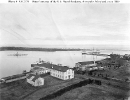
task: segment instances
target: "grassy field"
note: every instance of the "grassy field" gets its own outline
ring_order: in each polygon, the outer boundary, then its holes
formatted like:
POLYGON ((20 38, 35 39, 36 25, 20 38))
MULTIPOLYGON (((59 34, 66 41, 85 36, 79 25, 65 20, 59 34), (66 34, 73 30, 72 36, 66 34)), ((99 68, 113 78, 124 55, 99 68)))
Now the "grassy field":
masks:
MULTIPOLYGON (((85 79, 89 78, 93 79, 90 77, 85 75, 81 75, 75 74, 75 78, 71 80, 68 80, 66 81, 55 78, 49 75, 48 75, 44 77, 45 81, 45 83, 44 85, 40 87, 36 87, 32 86, 25 81, 27 80, 23 80, 11 83, 0 85, 0 92, 1 100, 38 100, 43 97, 44 97, 49 94, 53 93, 57 90, 75 83, 85 79)), ((104 80, 102 79, 103 84, 100 86, 93 84, 89 85, 89 84, 85 86, 78 88, 72 90, 67 92, 60 96, 52 100, 125 100, 123 99, 127 96, 128 90, 129 89, 124 89, 128 86, 126 83, 110 81, 111 80, 104 80), (123 86, 123 88, 115 86, 118 85, 123 86), (110 82, 110 84, 107 84, 107 82, 110 82)), ((98 79, 96 76, 95 79, 98 79)), ((122 71, 121 69, 122 73, 125 73, 122 71)))
POLYGON ((81 79, 76 78, 71 80, 67 80, 67 81, 60 80, 56 78, 51 77, 51 80, 53 84, 53 80, 57 80, 61 81, 57 83, 49 86, 46 88, 41 89, 30 95, 26 98, 23 99, 26 100, 38 100, 43 97, 44 97, 49 94, 53 93, 58 90, 62 88, 70 85, 81 81, 81 79))
POLYGON ((22 99, 36 91, 40 89, 49 87, 49 86, 57 84, 63 81, 55 78, 50 77, 52 76, 47 76, 43 78, 45 78, 45 85, 44 85, 40 87, 35 87, 27 83, 26 80, 18 81, 20 82, 16 84, 18 85, 13 85, 12 83, 9 87, 9 83, 8 86, 1 88, 0 91, 1 99, 4 100, 15 100, 22 99))
POLYGON ((67 92, 61 96, 54 99, 51 100, 124 100, 125 96, 125 91, 124 91, 114 88, 106 86, 99 86, 92 84, 94 85, 87 85, 80 88, 75 89, 67 92))
MULTIPOLYGON (((75 78, 71 80, 66 81, 55 78, 49 75, 45 77, 44 76, 45 82, 45 84, 43 86, 39 87, 34 87, 27 83, 26 80, 23 80, 16 83, 12 85, 12 83, 6 87, 1 88, 0 90, 1 100, 38 100, 43 97, 44 97, 49 94, 53 93, 59 89, 63 88, 64 87, 68 86, 72 84, 80 81, 83 80, 81 77, 75 76, 75 78)), ((80 88, 77 88, 73 90, 69 91, 62 95, 54 99, 55 100, 123 100, 123 98, 127 95, 127 91, 119 88, 117 87, 113 87, 109 85, 103 84, 100 86, 93 84, 89 85, 89 84, 80 88)), ((87 80, 87 77, 86 78, 87 80)))
POLYGON ((18 82, 11 83, 7 85, 4 84, 4 86, 1 86, 0 90, 1 100, 24 100, 22 99, 29 100, 37 100, 44 96, 45 95, 49 94, 49 93, 53 92, 58 89, 62 87, 63 86, 65 86, 71 84, 76 81, 80 81, 80 79, 74 79, 70 81, 71 80, 66 81, 55 78, 49 75, 44 77, 45 80, 45 84, 44 85, 39 87, 35 87, 27 83, 26 80, 22 80, 18 82))

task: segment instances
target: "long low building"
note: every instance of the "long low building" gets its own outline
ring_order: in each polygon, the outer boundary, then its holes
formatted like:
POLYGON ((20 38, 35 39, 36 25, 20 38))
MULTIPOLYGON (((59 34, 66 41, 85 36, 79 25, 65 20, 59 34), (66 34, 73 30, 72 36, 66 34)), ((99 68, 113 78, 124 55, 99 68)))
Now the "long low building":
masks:
POLYGON ((67 66, 57 65, 49 63, 42 62, 44 63, 40 64, 31 64, 32 69, 36 67, 44 68, 42 69, 47 71, 45 72, 50 72, 50 75, 57 78, 64 80, 66 80, 74 78, 74 73, 73 69, 72 69, 67 66))
POLYGON ((75 64, 75 67, 78 68, 78 69, 83 71, 87 69, 86 68, 90 67, 91 66, 96 66, 96 64, 94 64, 94 61, 85 61, 83 62, 79 62, 75 64))

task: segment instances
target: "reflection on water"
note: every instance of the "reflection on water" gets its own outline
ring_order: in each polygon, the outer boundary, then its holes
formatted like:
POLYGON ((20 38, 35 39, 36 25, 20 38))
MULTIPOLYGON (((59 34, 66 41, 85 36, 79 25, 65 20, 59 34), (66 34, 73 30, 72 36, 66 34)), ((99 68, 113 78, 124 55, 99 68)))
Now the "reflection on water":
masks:
MULTIPOLYGON (((25 70, 29 71, 32 63, 34 63, 40 59, 38 58, 40 58, 45 61, 49 61, 55 64, 59 64, 59 63, 63 65, 68 65, 66 66, 74 67, 76 62, 82 61, 84 60, 89 61, 93 60, 93 57, 91 55, 87 55, 83 57, 81 53, 81 51, 64 51, 52 52, 48 52, 26 51, 19 51, 20 54, 29 54, 26 56, 7 56, 10 54, 14 54, 18 52, 15 51, 1 51, 0 54, 0 78, 3 77, 20 73, 22 73, 23 70, 25 70)), ((99 57, 95 57, 96 60, 104 59, 106 57, 97 56, 99 57)), ((112 52, 114 53, 123 54, 127 54, 127 52, 121 52, 117 51, 118 52, 112 52)), ((110 54, 111 52, 104 52, 102 53, 110 54)))

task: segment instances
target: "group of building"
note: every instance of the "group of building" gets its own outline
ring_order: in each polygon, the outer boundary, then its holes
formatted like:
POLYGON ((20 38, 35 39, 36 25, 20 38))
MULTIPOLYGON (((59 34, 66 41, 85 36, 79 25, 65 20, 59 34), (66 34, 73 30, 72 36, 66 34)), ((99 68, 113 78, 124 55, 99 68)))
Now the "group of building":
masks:
MULTIPOLYGON (((27 82, 33 85, 33 86, 37 86, 44 85, 44 78, 40 76, 42 75, 40 74, 44 74, 48 73, 51 75, 49 76, 55 77, 62 80, 66 80, 74 78, 74 71, 73 69, 68 67, 69 66, 62 66, 61 64, 55 65, 57 64, 53 64, 49 62, 39 61, 41 62, 39 62, 35 64, 31 64, 31 72, 33 73, 29 74, 28 74, 27 78, 27 82)), ((91 61, 86 61, 82 62, 78 62, 75 64, 75 68, 77 68, 77 70, 86 71, 88 71, 100 69, 104 69, 104 66, 102 66, 101 62, 95 61, 97 62, 91 61)), ((114 66, 117 66, 117 64, 113 64, 115 65, 111 64, 114 66)), ((109 63, 108 65, 105 65, 109 67, 110 65, 109 63)))
POLYGON ((34 86, 39 86, 44 85, 44 81, 45 81, 43 77, 41 77, 42 74, 46 74, 48 73, 51 75, 49 76, 55 77, 62 80, 66 80, 74 78, 74 71, 73 69, 68 67, 69 66, 63 66, 60 64, 58 64, 58 65, 47 62, 42 62, 35 64, 31 64, 31 74, 28 74, 27 77, 27 82, 33 85, 34 86))
POLYGON ((97 70, 101 70, 112 69, 120 68, 122 65, 119 63, 115 61, 106 61, 108 62, 104 61, 96 61, 95 63, 92 61, 86 61, 82 62, 79 62, 75 64, 75 67, 78 69, 76 70, 85 71, 97 70))

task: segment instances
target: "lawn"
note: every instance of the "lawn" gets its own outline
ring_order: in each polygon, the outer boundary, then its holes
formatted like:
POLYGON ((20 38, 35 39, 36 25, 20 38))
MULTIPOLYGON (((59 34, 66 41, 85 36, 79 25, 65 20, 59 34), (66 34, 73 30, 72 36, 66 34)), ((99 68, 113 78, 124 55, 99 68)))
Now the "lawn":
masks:
POLYGON ((30 100, 28 99, 33 100, 31 99, 37 100, 45 95, 50 94, 48 93, 52 93, 58 89, 59 89, 66 86, 67 85, 74 83, 72 82, 80 81, 80 79, 75 79, 66 81, 53 77, 49 75, 44 77, 45 81, 45 84, 44 85, 39 87, 35 87, 26 82, 26 80, 20 81, 15 85, 14 86, 11 82, 10 86, 9 83, 7 87, 5 86, 2 88, 0 90, 1 99, 4 100, 21 100, 25 99, 26 100, 30 100))
POLYGON ((43 86, 39 87, 35 87, 26 82, 26 80, 20 81, 18 81, 20 82, 16 85, 11 84, 6 87, 1 88, 0 91, 1 99, 4 100, 17 100, 22 98, 22 99, 36 91, 42 88, 46 88, 52 85, 58 84, 59 83, 63 81, 52 77, 48 75, 49 76, 45 76, 44 78, 45 80, 45 84, 43 86))
POLYGON ((88 85, 78 88, 75 89, 67 92, 61 96, 60 96, 56 98, 51 100, 124 100, 125 96, 126 95, 122 95, 126 93, 125 92, 121 90, 114 88, 106 86, 89 85, 88 85))

